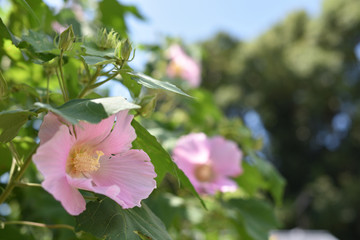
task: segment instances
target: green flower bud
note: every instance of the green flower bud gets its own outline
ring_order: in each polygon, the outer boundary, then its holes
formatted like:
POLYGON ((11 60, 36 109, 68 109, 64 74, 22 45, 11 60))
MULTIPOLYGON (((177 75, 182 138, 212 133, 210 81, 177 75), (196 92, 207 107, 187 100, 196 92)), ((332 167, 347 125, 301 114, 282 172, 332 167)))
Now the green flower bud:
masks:
POLYGON ((128 61, 131 53, 132 51, 132 47, 130 42, 129 39, 126 39, 122 41, 121 48, 121 58, 126 61, 128 61))
POLYGON ((75 35, 71 24, 67 29, 60 34, 60 37, 59 41, 58 48, 64 51, 66 51, 70 50, 72 46, 75 41, 75 35))
POLYGON ((118 33, 113 30, 111 30, 108 34, 106 29, 102 29, 104 30, 98 32, 97 40, 96 42, 99 47, 102 48, 108 49, 109 48, 114 48, 116 47, 119 40, 118 33))

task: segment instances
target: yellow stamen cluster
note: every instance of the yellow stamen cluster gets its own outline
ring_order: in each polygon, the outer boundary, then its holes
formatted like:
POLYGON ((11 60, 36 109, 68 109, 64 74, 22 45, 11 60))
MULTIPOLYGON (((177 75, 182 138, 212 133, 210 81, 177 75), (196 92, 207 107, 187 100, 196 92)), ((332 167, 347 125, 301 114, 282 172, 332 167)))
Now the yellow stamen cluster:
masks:
POLYGON ((100 158, 105 154, 101 151, 93 151, 92 149, 86 148, 76 148, 71 150, 70 154, 67 161, 67 172, 70 176, 75 177, 81 177, 85 176, 89 173, 96 171, 100 168, 100 164, 99 162, 100 158))

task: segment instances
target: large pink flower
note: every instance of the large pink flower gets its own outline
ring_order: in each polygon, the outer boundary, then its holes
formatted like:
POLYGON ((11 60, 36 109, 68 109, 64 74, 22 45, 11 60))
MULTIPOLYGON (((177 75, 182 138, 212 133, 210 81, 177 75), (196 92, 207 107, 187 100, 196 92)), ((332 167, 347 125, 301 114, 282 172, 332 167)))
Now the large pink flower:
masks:
POLYGON ((199 64, 193 59, 187 55, 179 45, 172 45, 167 52, 169 59, 170 57, 170 62, 167 68, 167 75, 172 78, 176 77, 180 77, 188 82, 190 86, 194 87, 198 87, 201 82, 201 69, 199 64))
POLYGON ((130 149, 132 141, 137 137, 131 123, 133 116, 129 115, 127 111, 122 111, 96 124, 92 124, 82 121, 75 126, 67 124, 64 120, 52 113, 46 115, 39 131, 40 145, 32 159, 44 177, 42 184, 43 188, 53 195, 63 206, 67 212, 76 216, 85 210, 86 202, 78 189, 86 190, 105 195, 114 200, 124 208, 130 208, 140 205, 141 200, 147 198, 156 186, 154 168, 147 154, 141 150, 130 149))
POLYGON ((203 133, 194 133, 181 137, 178 141, 173 151, 173 156, 174 160, 180 169, 183 170, 197 191, 197 192, 202 193, 213 194, 217 191, 225 192, 234 191, 237 189, 237 184, 229 177, 236 177, 242 173, 241 163, 242 155, 241 151, 234 142, 227 140, 220 136, 209 138, 203 133))

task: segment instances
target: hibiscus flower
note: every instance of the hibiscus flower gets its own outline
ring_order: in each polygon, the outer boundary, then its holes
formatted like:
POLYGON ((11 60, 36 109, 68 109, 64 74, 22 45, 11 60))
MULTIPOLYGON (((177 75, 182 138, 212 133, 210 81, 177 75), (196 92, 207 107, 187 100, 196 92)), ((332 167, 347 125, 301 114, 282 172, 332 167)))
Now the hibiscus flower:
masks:
POLYGON ((50 112, 45 117, 39 131, 40 145, 32 159, 44 178, 42 184, 43 188, 54 196, 70 215, 78 215, 86 209, 86 202, 79 189, 90 191, 108 196, 124 208, 130 208, 140 205, 141 200, 147 198, 156 186, 155 178, 156 174, 148 156, 144 151, 132 149, 132 142, 137 137, 131 123, 133 116, 128 114, 128 111, 122 111, 96 124, 92 124, 82 121, 73 126, 58 116, 50 112))
POLYGON ((237 190, 237 184, 229 177, 236 177, 242 173, 241 162, 242 156, 242 152, 235 143, 220 136, 209 138, 203 133, 194 133, 181 137, 178 141, 173 151, 173 157, 175 162, 182 171, 186 174, 198 193, 203 194, 214 194, 218 191, 225 192, 231 192, 237 190))

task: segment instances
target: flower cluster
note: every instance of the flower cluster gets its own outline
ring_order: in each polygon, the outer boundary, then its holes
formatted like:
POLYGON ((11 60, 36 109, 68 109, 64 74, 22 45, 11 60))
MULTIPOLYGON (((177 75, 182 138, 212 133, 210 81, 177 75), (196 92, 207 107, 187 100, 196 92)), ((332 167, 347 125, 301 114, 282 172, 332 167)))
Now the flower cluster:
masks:
POLYGON ((105 195, 114 200, 124 208, 130 208, 140 205, 141 200, 147 198, 156 186, 155 178, 156 174, 147 154, 141 150, 130 149, 136 135, 131 123, 133 116, 129 115, 127 111, 122 111, 96 124, 92 124, 81 121, 75 126, 69 124, 64 120, 52 113, 46 115, 39 131, 40 145, 32 159, 44 177, 42 184, 43 188, 53 195, 63 206, 67 212, 76 216, 85 210, 86 204, 84 198, 78 189, 86 190, 105 195))
POLYGON ((237 188, 237 184, 229 177, 236 177, 242 173, 241 163, 242 155, 241 151, 234 142, 227 140, 220 136, 209 138, 203 133, 194 133, 181 137, 178 141, 173 151, 173 156, 174 160, 181 170, 183 170, 197 191, 202 194, 215 194, 216 191, 227 192, 235 191, 237 188))

